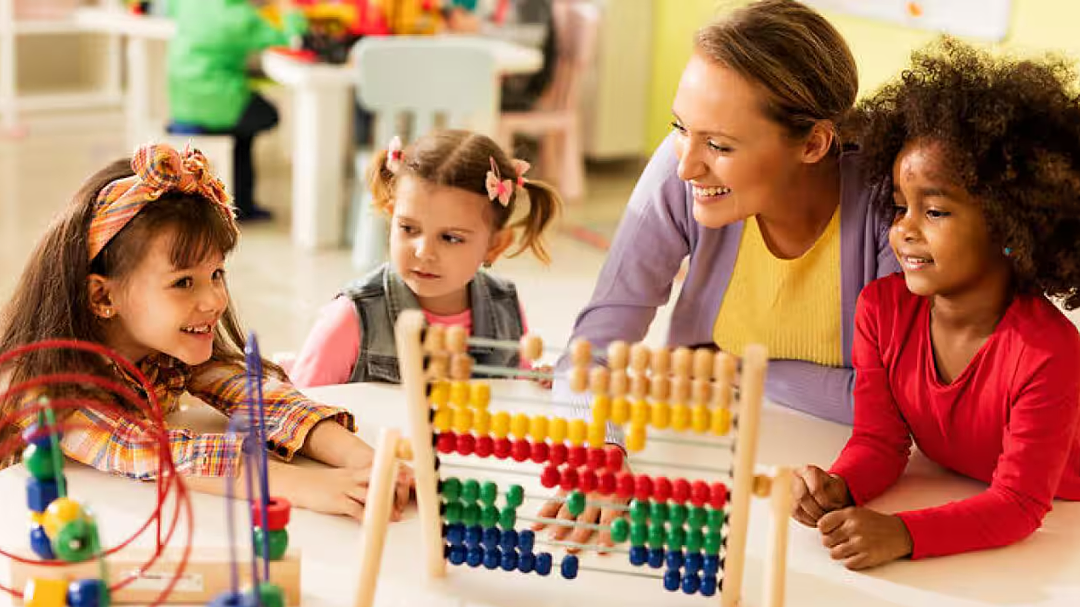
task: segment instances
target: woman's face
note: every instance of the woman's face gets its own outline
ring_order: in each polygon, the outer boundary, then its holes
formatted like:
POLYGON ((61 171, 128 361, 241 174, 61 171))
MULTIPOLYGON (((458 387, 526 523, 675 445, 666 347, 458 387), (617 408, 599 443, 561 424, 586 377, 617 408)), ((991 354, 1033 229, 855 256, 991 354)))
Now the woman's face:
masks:
POLYGON ((695 52, 684 71, 673 104, 673 127, 676 131, 675 148, 679 160, 678 173, 680 178, 693 184, 694 219, 708 228, 718 228, 758 214, 781 212, 789 199, 794 177, 805 161, 805 140, 791 138, 781 126, 762 114, 767 100, 760 87, 728 68, 695 52))

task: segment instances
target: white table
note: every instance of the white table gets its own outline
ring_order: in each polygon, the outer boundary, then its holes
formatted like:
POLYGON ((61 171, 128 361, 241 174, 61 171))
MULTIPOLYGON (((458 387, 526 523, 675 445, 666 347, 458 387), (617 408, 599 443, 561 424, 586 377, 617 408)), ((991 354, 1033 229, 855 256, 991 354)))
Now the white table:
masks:
MULTIPOLYGON (((350 65, 313 64, 270 50, 262 54, 263 69, 268 76, 291 90, 293 98, 293 194, 292 235, 294 243, 305 249, 340 246, 344 232, 342 225, 346 203, 344 193, 347 141, 351 137, 350 122, 356 68, 350 65)), ((540 50, 494 39, 454 37, 458 40, 467 39, 493 53, 498 71, 504 75, 534 73, 542 67, 543 57, 540 50)))
MULTIPOLYGON (((875 607, 1080 606, 1080 503, 1056 502, 1042 529, 1026 541, 1005 549, 917 562, 901 561, 863 573, 850 572, 829 559, 815 532, 792 523, 789 552, 788 606, 875 607)), ((448 578, 431 584, 421 584, 420 533, 417 519, 408 514, 406 520, 390 527, 377 597, 378 605, 550 607, 556 605, 602 607, 606 606, 713 605, 705 599, 665 592, 657 582, 583 571, 575 582, 566 582, 555 573, 548 577, 448 566, 448 578)), ((361 531, 359 525, 349 520, 296 511, 289 528, 292 544, 302 549, 304 606, 351 606, 361 531)), ((848 428, 769 406, 763 413, 759 461, 768 464, 798 465, 808 462, 829 463, 845 442, 848 428)), ((73 494, 94 505, 108 543, 129 535, 138 520, 145 516, 153 500, 153 488, 69 464, 68 475, 73 494)), ((396 388, 370 384, 327 387, 308 391, 314 398, 352 409, 361 425, 361 435, 372 441, 380 425, 406 428, 402 396, 396 388)), ((947 473, 917 457, 903 479, 876 507, 893 510, 930 505, 976 494, 983 486, 947 473)), ((0 472, 0 491, 11 498, 0 501, 0 543, 7 549, 25 545, 26 513, 22 500, 25 471, 19 466, 0 472)), ((767 502, 753 500, 745 586, 746 605, 755 605, 759 596, 767 502)), ((194 500, 197 522, 195 545, 220 545, 222 500, 198 494, 194 500)), ((537 389, 529 384, 497 385, 492 407, 502 407, 498 395, 537 396, 537 389)), ((665 454, 701 455, 702 449, 656 445, 665 454)), ((615 565, 626 556, 582 558, 615 565)), ((194 420, 194 426, 206 426, 205 417, 194 420)), ((6 581, 6 571, 0 566, 0 579, 6 581)), ((527 484, 526 492, 543 491, 527 484)), ((523 512, 537 504, 526 501, 523 512)))

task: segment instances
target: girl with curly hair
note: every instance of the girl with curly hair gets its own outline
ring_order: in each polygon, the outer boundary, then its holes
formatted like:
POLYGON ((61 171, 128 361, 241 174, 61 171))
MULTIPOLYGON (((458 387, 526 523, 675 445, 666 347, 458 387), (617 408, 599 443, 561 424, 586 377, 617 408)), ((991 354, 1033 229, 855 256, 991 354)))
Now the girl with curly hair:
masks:
POLYGON ((868 284, 858 300, 853 350, 855 417, 853 436, 828 472, 810 465, 799 472, 794 518, 818 529, 833 558, 856 570, 906 557, 923 558, 1009 545, 1035 532, 1056 498, 1080 501, 1080 335, 1048 296, 1070 310, 1080 304, 1080 105, 1070 64, 1060 59, 1028 60, 997 58, 952 40, 915 54, 912 67, 859 107, 866 172, 884 185, 878 202, 893 213, 890 241, 904 271, 868 284), (928 458, 951 470, 990 484, 977 496, 934 507, 886 515, 863 506, 895 483, 907 464, 912 441, 928 458))

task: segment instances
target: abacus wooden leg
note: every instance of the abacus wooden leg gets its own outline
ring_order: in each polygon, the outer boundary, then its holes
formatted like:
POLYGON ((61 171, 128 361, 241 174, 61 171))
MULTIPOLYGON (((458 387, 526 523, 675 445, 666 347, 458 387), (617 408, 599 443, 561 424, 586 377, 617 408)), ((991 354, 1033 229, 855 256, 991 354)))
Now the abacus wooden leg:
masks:
POLYGON ((380 433, 369 483, 363 523, 363 536, 356 603, 356 607, 369 607, 373 604, 384 547, 386 532, 393 504, 397 465, 396 455, 400 433, 396 429, 384 428, 380 433))
POLYGON ((789 468, 777 468, 772 480, 770 501, 772 511, 765 568, 765 578, 763 586, 762 607, 783 607, 785 598, 786 564, 789 522, 793 505, 792 472, 789 468))

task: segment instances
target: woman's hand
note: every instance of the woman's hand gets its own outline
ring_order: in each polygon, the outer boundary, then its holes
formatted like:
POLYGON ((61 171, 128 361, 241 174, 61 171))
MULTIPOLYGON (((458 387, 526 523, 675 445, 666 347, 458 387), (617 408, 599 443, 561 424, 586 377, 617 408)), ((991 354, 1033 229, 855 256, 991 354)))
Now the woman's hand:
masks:
POLYGON ((830 474, 816 466, 810 465, 794 471, 793 480, 793 488, 794 504, 792 517, 799 522, 810 527, 817 526, 821 518, 827 513, 853 505, 846 483, 842 477, 830 474))
POLYGON ((847 569, 858 570, 873 567, 910 555, 913 550, 913 541, 905 524, 898 516, 882 514, 863 507, 849 507, 826 514, 820 518, 817 526, 821 534, 823 545, 830 550, 830 556, 835 560, 841 560, 847 569))

